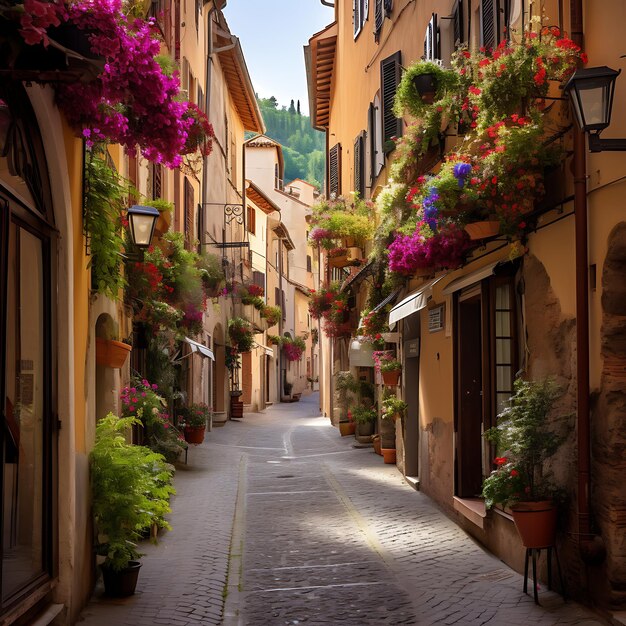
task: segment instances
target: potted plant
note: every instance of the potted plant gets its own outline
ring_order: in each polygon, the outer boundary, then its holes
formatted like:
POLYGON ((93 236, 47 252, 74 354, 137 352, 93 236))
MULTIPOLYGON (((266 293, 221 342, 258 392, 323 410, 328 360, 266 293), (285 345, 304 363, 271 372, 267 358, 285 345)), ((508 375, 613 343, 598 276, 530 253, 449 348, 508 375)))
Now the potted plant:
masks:
POLYGON ((402 365, 399 361, 392 359, 381 362, 380 367, 381 375, 382 373, 383 383, 387 386, 398 386, 400 376, 402 369, 402 365))
POLYGON ((447 91, 456 87, 459 80, 455 71, 445 69, 436 63, 418 60, 414 63, 404 72, 396 93, 394 111, 400 118, 406 111, 414 117, 419 118, 423 116, 425 110, 437 100, 443 99, 447 91))
POLYGON ((487 509, 497 504, 511 509, 524 546, 528 548, 539 548, 553 545, 556 531, 556 512, 555 498, 560 494, 546 469, 546 462, 557 450, 563 441, 563 436, 555 432, 553 421, 549 419, 555 400, 560 396, 560 390, 553 380, 529 381, 519 379, 515 381, 514 392, 509 405, 498 415, 497 425, 484 433, 485 438, 495 445, 497 455, 494 461, 496 467, 484 481, 482 493, 487 509))
POLYGON ((261 318, 265 319, 266 324, 268 329, 275 326, 280 320, 282 316, 282 310, 279 306, 265 305, 260 312, 261 318))
POLYGON ((158 238, 162 237, 169 230, 174 207, 173 203, 167 201, 159 198, 160 199, 144 200, 143 199, 142 204, 156 208, 159 212, 159 216, 155 225, 154 232, 155 236, 158 238))
POLYGON ((228 327, 228 335, 232 346, 238 353, 249 352, 252 348, 254 344, 254 335, 250 322, 242 318, 235 317, 229 320, 228 327))
POLYGON ((163 456, 145 447, 129 444, 125 436, 128 430, 140 421, 132 417, 120 418, 110 413, 97 424, 95 443, 90 455, 92 508, 97 536, 96 553, 104 558, 101 565, 106 593, 113 596, 126 596, 134 593, 141 564, 136 560, 140 555, 136 545, 142 533, 157 521, 164 527, 170 528, 163 516, 169 511, 169 498, 174 492, 171 482, 173 467, 165 463, 163 456))
POLYGON ((103 328, 105 337, 96 337, 96 363, 101 366, 118 369, 124 366, 132 347, 129 339, 122 341, 110 338, 116 334, 112 328, 103 328))
POLYGON ((356 428, 358 436, 364 436, 371 437, 374 431, 374 427, 377 416, 377 411, 372 407, 368 407, 360 405, 352 408, 351 412, 353 420, 356 422, 356 428))
POLYGON ((198 256, 197 266, 200 271, 205 293, 209 297, 216 297, 222 294, 225 278, 223 267, 223 259, 217 255, 205 252, 198 256))
POLYGON ((206 425, 210 415, 210 409, 205 403, 195 403, 184 407, 180 414, 183 420, 179 422, 179 427, 183 430, 185 441, 192 444, 201 444, 204 440, 206 425))
POLYGON ((384 420, 393 420, 402 419, 408 406, 407 403, 394 395, 388 395, 383 399, 381 409, 381 418, 384 420))
POLYGON ((341 411, 339 423, 339 429, 342 436, 354 434, 356 430, 356 423, 353 417, 352 411, 348 408, 351 397, 359 392, 359 383, 350 371, 341 371, 336 374, 335 387, 335 391, 337 395, 337 405, 341 411))

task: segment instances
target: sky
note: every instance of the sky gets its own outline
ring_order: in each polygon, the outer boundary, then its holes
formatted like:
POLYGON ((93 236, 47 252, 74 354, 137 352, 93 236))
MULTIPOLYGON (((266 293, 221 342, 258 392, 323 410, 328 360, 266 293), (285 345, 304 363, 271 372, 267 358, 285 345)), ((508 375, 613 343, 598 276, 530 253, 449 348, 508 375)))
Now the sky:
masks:
POLYGON ((256 94, 263 98, 276 97, 280 106, 289 106, 291 99, 300 100, 302 113, 308 115, 309 111, 307 86, 303 47, 311 36, 332 22, 334 17, 334 9, 322 5, 320 0, 229 0, 223 12, 232 33, 240 39, 246 62, 256 94))

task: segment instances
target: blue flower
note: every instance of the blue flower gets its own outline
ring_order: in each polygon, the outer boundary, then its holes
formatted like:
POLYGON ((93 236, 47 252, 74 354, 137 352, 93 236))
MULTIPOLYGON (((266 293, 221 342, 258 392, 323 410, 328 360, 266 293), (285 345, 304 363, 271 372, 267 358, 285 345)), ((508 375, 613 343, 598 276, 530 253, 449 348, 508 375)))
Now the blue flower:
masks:
POLYGON ((472 169, 471 165, 467 163, 458 163, 454 165, 453 174, 458 181, 459 187, 463 187, 465 182, 465 178, 469 175, 472 169))

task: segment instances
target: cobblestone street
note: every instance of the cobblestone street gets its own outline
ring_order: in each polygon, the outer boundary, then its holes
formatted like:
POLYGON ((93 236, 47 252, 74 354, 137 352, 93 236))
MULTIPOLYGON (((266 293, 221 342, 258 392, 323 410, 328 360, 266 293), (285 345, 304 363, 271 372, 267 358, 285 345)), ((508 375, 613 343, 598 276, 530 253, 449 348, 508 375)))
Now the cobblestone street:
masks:
POLYGON ((147 545, 136 596, 123 600, 107 600, 99 589, 83 613, 83 624, 92 626, 171 624, 277 625, 300 624, 462 624, 520 625, 525 624, 604 624, 598 617, 575 603, 542 589, 539 607, 522 592, 522 577, 480 548, 425 497, 406 484, 394 466, 387 466, 369 449, 354 449, 352 438, 341 438, 328 419, 319 417, 316 394, 296 404, 283 404, 212 431, 201 446, 190 449, 188 466, 178 470, 175 483, 178 493, 173 502, 172 531, 164 535, 158 546, 147 545))

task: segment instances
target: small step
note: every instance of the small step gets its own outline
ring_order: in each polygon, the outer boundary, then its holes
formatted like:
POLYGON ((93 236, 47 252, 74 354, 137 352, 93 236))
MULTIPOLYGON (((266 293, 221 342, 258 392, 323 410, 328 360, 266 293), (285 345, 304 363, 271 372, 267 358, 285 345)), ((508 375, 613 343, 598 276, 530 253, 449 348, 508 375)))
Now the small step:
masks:
POLYGON ((48 626, 63 610, 65 608, 63 604, 50 604, 45 608, 43 612, 38 615, 32 623, 31 621, 31 626, 48 626))

